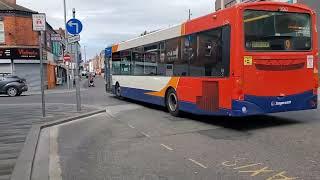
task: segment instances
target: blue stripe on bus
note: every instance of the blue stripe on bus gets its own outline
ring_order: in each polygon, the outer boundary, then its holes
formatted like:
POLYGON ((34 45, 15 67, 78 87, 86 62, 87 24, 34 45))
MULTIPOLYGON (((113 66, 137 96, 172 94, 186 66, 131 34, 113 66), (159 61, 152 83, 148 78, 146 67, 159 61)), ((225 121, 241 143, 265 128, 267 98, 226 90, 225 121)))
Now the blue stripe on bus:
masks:
POLYGON ((147 93, 155 92, 153 91, 140 89, 124 87, 121 87, 121 96, 135 100, 136 100, 140 101, 157 105, 164 106, 165 106, 164 99, 163 97, 154 96, 146 94, 147 93))
MULTIPOLYGON (((259 115, 264 114, 291 111, 295 111, 313 109, 317 109, 317 96, 313 94, 313 91, 309 91, 300 94, 281 97, 265 97, 245 95, 245 101, 232 100, 232 110, 226 109, 221 109, 215 112, 206 111, 199 108, 196 104, 191 102, 179 101, 179 107, 181 111, 183 111, 195 114, 202 115, 230 116, 242 116, 259 115), (241 112, 243 107, 246 107, 247 111, 246 113, 241 112), (314 106, 311 102, 315 102, 314 106)), ((165 102, 163 97, 159 97, 146 94, 154 91, 132 88, 125 87, 121 87, 121 96, 135 100, 153 104, 163 106, 165 106, 165 102)), ((113 94, 114 92, 114 86, 113 88, 113 94)))

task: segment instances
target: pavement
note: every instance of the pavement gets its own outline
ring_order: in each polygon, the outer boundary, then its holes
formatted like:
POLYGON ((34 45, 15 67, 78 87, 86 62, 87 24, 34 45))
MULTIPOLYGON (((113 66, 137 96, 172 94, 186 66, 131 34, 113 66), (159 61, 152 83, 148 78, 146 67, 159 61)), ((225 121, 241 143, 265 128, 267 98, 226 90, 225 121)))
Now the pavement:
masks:
MULTIPOLYGON (((24 145, 28 133, 32 126, 54 121, 94 111, 103 107, 95 105, 93 104, 82 104, 82 110, 79 114, 76 110, 75 101, 75 91, 66 89, 57 89, 46 91, 46 118, 42 118, 41 109, 41 96, 37 93, 27 93, 20 97, 14 97, 0 96, 0 180, 9 180, 18 157, 24 145)), ((86 81, 82 81, 82 92, 87 90, 85 86, 86 81)), ((105 93, 100 93, 100 96, 104 96, 105 93)), ((100 85, 104 81, 100 79, 100 85)))
POLYGON ((187 114, 180 118, 172 117, 161 107, 126 100, 122 100, 117 104, 111 95, 106 98, 113 99, 113 103, 106 106, 107 113, 97 115, 46 129, 41 134, 32 175, 33 179, 44 179, 85 180, 89 179, 102 180, 122 179, 127 180, 170 180, 181 179, 200 180, 227 179, 236 180, 240 179, 289 180, 298 179, 313 180, 320 179, 320 138, 320 110, 303 111, 241 118, 219 117, 195 116, 187 114))

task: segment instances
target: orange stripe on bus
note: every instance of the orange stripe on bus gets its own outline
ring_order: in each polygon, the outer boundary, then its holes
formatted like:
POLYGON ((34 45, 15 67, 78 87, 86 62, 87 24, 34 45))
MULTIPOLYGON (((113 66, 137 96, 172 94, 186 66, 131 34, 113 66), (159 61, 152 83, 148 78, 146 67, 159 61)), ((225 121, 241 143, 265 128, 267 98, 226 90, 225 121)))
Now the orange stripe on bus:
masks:
POLYGON ((113 44, 112 49, 113 54, 114 52, 118 52, 118 49, 119 45, 114 45, 113 44))
POLYGON ((186 23, 183 23, 181 26, 181 36, 184 36, 186 33, 186 23))
POLYGON ((176 91, 179 81, 180 77, 172 77, 168 83, 161 91, 157 92, 145 93, 148 95, 150 95, 160 97, 165 97, 165 94, 168 88, 171 87, 175 89, 176 91))

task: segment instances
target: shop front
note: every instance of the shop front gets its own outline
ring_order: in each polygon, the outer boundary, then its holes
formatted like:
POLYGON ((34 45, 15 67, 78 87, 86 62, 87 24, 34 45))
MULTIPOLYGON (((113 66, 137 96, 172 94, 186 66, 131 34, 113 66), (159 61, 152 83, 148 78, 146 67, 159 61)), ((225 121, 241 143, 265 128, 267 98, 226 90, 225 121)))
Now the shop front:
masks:
MULTIPOLYGON (((0 75, 5 75, 9 74, 18 76, 26 79, 29 87, 30 91, 36 91, 40 90, 41 83, 40 78, 40 56, 39 49, 37 48, 14 47, 10 48, 0 48, 0 75)), ((44 68, 44 77, 47 77, 47 68, 44 68)), ((45 85, 48 85, 48 81, 45 81, 45 85)), ((44 61, 45 64, 48 61, 44 61)))

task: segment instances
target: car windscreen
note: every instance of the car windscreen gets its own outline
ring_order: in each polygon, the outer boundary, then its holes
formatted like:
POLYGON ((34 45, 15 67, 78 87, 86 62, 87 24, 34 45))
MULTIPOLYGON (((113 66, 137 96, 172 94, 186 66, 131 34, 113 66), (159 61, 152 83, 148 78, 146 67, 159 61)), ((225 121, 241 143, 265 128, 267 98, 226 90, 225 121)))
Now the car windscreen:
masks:
POLYGON ((245 46, 247 50, 262 51, 302 51, 311 50, 312 41, 311 36, 311 22, 309 14, 301 13, 283 12, 279 12, 255 10, 244 10, 244 26, 245 42, 245 46))

